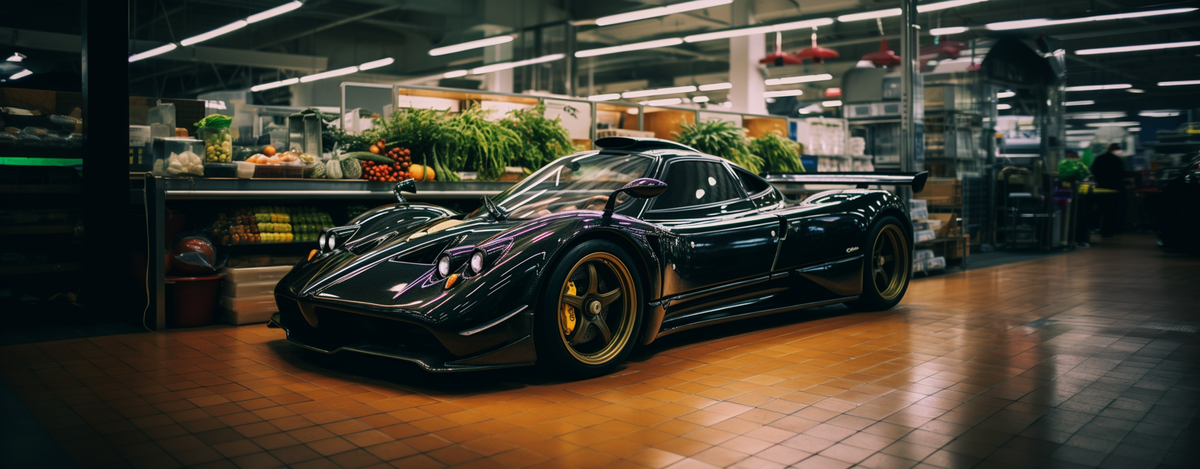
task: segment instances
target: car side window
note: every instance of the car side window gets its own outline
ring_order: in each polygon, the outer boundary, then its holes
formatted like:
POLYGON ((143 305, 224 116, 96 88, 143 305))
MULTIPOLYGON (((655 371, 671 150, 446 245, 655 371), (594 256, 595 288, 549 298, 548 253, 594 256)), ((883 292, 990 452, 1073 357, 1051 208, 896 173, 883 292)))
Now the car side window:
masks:
POLYGON ((654 199, 652 210, 665 210, 723 202, 741 198, 742 194, 738 182, 734 181, 725 166, 717 161, 674 161, 668 166, 664 179, 669 187, 663 194, 654 199))
POLYGON ((770 184, 758 177, 736 166, 733 168, 747 194, 752 196, 760 193, 770 188, 770 184))

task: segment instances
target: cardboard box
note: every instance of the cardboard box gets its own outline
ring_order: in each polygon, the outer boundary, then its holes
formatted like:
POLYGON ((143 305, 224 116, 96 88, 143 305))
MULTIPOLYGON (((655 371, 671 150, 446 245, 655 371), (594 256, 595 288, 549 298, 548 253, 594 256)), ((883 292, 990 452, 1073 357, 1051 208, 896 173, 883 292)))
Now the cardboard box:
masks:
POLYGON ((927 200, 929 205, 933 206, 946 205, 961 205, 962 192, 961 181, 955 178, 929 178, 925 186, 921 192, 914 194, 914 198, 927 200))
POLYGON ((960 236, 961 232, 961 227, 958 222, 958 215, 953 213, 932 213, 928 215, 931 221, 936 220, 941 224, 936 228, 930 228, 935 229, 938 238, 944 238, 960 236))

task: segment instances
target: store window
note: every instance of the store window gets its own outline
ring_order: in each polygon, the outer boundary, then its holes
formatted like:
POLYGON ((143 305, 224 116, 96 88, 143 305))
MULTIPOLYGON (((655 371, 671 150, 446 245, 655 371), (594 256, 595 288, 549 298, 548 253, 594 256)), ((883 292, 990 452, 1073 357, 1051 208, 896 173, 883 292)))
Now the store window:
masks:
POLYGON ((734 172, 738 177, 746 193, 751 196, 759 194, 767 190, 771 187, 770 184, 758 177, 738 167, 734 167, 734 172))
POLYGON ((667 191, 655 199, 653 210, 666 210, 706 205, 733 200, 741 197, 741 191, 723 164, 715 162, 695 161, 678 161, 670 164, 664 179, 668 186, 667 191))

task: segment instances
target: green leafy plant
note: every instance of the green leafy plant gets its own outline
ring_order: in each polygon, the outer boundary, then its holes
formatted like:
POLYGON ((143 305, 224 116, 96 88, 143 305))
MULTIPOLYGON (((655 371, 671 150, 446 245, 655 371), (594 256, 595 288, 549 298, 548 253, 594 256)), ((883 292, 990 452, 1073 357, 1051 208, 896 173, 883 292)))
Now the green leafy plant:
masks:
POLYGON ((508 112, 507 116, 499 122, 501 126, 512 131, 518 136, 522 143, 519 147, 520 151, 512 162, 533 172, 557 158, 575 152, 575 147, 570 138, 568 130, 561 125, 561 118, 549 119, 545 117, 545 105, 539 104, 531 109, 519 109, 508 112))
POLYGON ((775 132, 769 132, 761 136, 750 140, 749 148, 752 153, 761 157, 764 161, 763 169, 767 172, 790 173, 801 173, 805 172, 799 156, 801 146, 796 142, 790 140, 775 132))
POLYGON ((486 118, 490 112, 475 104, 461 113, 449 119, 445 128, 446 133, 437 153, 443 157, 442 164, 451 169, 460 168, 477 170, 480 180, 497 180, 508 165, 512 163, 522 151, 520 138, 517 133, 486 118))
POLYGON ((671 133, 679 143, 690 146, 702 152, 726 159, 754 173, 760 172, 764 163, 762 158, 752 153, 749 147, 749 142, 745 136, 746 129, 736 126, 732 122, 711 120, 698 122, 694 124, 683 124, 680 131, 671 133))

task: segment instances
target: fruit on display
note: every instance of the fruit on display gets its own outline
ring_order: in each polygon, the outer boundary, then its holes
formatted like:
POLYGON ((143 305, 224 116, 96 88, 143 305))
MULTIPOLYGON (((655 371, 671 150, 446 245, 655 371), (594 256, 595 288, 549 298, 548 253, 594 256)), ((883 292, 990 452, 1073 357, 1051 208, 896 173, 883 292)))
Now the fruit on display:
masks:
POLYGON ((262 153, 263 154, 269 157, 275 155, 276 151, 275 147, 271 146, 272 145, 268 145, 263 148, 262 153))
POLYGON ((203 162, 198 155, 190 151, 185 151, 182 153, 176 153, 172 152, 166 160, 159 159, 154 162, 153 172, 156 174, 165 174, 170 176, 174 176, 183 174, 198 175, 204 175, 203 162))
POLYGON ((326 177, 329 179, 343 179, 342 167, 340 163, 337 159, 331 159, 325 163, 326 171, 326 177))
POLYGON ((411 151, 397 146, 388 147, 385 141, 380 140, 371 146, 381 150, 382 154, 377 154, 373 152, 356 152, 348 154, 359 160, 362 168, 362 177, 370 181, 398 182, 412 177, 409 171, 411 164, 411 151))
POLYGON ((232 137, 230 131, 231 117, 218 114, 214 114, 206 117, 194 125, 199 128, 200 134, 205 143, 205 162, 216 163, 228 163, 233 161, 232 154, 232 137))
POLYGON ((321 163, 316 163, 305 167, 303 174, 303 178, 308 179, 326 179, 326 172, 325 165, 321 163))
POLYGON ((231 245, 269 243, 307 242, 316 240, 321 231, 334 225, 329 215, 312 207, 255 206, 237 209, 230 214, 220 213, 212 227, 213 236, 224 245, 231 245))
POLYGON ((272 155, 258 154, 252 156, 246 159, 247 162, 266 165, 295 165, 310 164, 315 162, 315 157, 309 154, 289 151, 279 154, 272 155))

